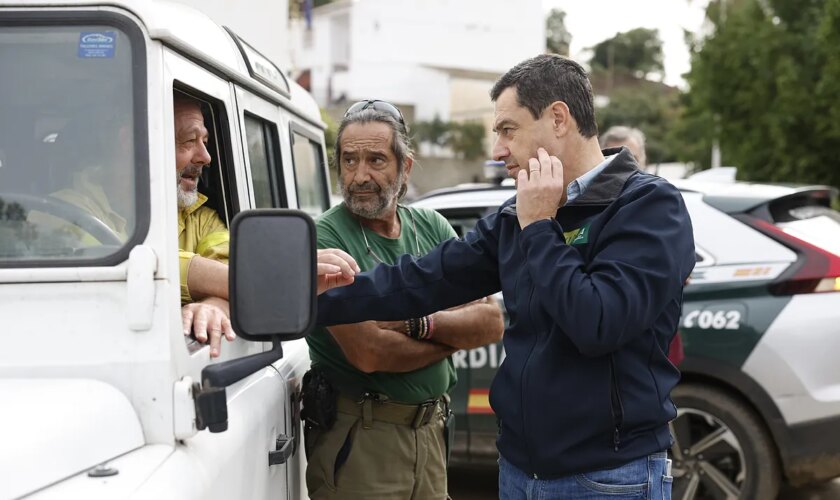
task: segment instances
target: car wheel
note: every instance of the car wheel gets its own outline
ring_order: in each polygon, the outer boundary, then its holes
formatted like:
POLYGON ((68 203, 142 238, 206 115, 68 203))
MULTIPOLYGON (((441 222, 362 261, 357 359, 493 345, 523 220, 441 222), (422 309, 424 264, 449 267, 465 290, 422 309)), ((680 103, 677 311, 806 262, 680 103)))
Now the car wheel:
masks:
POLYGON ((672 398, 677 407, 677 416, 670 425, 674 443, 671 449, 673 464, 672 473, 674 477, 672 496, 673 500, 740 499, 767 499, 776 498, 780 486, 781 472, 776 449, 761 421, 749 407, 728 393, 715 388, 698 384, 680 384, 672 392, 672 398))

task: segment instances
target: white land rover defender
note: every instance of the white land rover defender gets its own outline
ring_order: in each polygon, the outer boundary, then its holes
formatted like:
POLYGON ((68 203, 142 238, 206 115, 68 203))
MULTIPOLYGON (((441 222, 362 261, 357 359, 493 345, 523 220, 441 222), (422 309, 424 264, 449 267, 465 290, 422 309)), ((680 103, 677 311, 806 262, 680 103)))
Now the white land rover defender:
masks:
POLYGON ((254 208, 292 208, 314 215, 329 207, 329 192, 322 121, 315 101, 279 68, 234 33, 184 5, 147 0, 71 1, 1 0, 0 5, 0 391, 0 498, 298 499, 306 496, 299 416, 299 386, 310 360, 303 336, 311 324, 314 299, 314 229, 307 217, 248 211, 254 208), (208 347, 183 335, 180 297, 173 97, 182 92, 202 102, 213 162, 200 178, 199 189, 231 230, 231 309, 239 339, 223 343, 220 358, 211 361, 208 347), (267 292, 252 284, 256 274, 275 288, 267 292))

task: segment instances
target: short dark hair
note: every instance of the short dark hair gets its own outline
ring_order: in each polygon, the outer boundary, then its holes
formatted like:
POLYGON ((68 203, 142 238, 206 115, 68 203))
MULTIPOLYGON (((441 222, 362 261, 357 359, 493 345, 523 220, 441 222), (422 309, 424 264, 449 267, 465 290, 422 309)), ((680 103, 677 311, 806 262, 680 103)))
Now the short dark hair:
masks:
POLYGON ((594 111, 594 99, 591 84, 584 69, 575 61, 556 54, 543 54, 519 63, 502 76, 494 85, 490 93, 492 101, 496 101, 502 92, 509 87, 515 87, 518 104, 529 110, 535 119, 539 119, 543 111, 556 100, 565 102, 577 124, 579 133, 587 138, 597 136, 598 132, 594 111))
POLYGON ((361 124, 365 124, 375 122, 383 123, 389 126, 392 131, 392 142, 391 149, 395 156, 397 163, 398 172, 402 172, 405 166, 406 159, 414 157, 414 152, 411 146, 411 141, 408 135, 406 126, 401 123, 388 113, 371 108, 367 108, 344 117, 339 126, 334 147, 334 159, 336 171, 340 173, 341 140, 344 131, 348 125, 356 123, 361 124))

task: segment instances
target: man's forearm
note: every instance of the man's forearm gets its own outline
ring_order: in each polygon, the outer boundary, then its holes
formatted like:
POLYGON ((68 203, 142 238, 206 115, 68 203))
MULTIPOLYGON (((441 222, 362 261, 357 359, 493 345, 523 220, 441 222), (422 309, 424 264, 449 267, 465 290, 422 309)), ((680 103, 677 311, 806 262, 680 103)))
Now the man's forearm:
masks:
POLYGON ((494 298, 488 298, 457 308, 438 312, 433 315, 434 327, 432 341, 458 349, 469 349, 500 341, 504 330, 504 323, 502 313, 494 298))
POLYGON ((362 372, 389 372, 398 373, 414 371, 444 359, 458 349, 440 343, 415 340, 395 331, 380 329, 373 321, 357 324, 332 326, 328 329, 336 340, 350 363, 362 372))
POLYGON ((229 295, 228 278, 228 266, 220 262, 196 255, 191 260, 187 277, 187 283, 190 294, 195 301, 207 297, 218 297, 227 300, 229 295))

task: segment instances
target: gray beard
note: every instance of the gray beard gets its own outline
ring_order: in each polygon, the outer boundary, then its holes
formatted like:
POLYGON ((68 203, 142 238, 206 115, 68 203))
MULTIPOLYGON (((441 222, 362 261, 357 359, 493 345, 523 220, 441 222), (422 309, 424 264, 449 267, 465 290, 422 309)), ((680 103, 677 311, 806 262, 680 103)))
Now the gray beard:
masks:
POLYGON ((177 188, 177 197, 178 205, 179 209, 184 209, 188 208, 194 204, 198 201, 198 194, 197 190, 189 191, 185 191, 179 184, 177 188))
POLYGON ((177 199, 179 209, 185 209, 195 204, 198 200, 198 193, 197 189, 190 191, 185 191, 180 184, 182 174, 188 171, 194 175, 200 175, 203 166, 188 165, 181 173, 176 173, 177 199))
MULTIPOLYGON (((392 184, 383 189, 379 189, 376 200, 372 202, 359 203, 352 196, 353 189, 342 183, 340 187, 344 200, 345 205, 352 214, 368 219, 376 219, 381 218, 390 207, 398 202, 398 197, 401 187, 405 182, 405 171, 402 171, 392 184)), ((375 184, 371 181, 355 188, 368 188, 375 184)))

